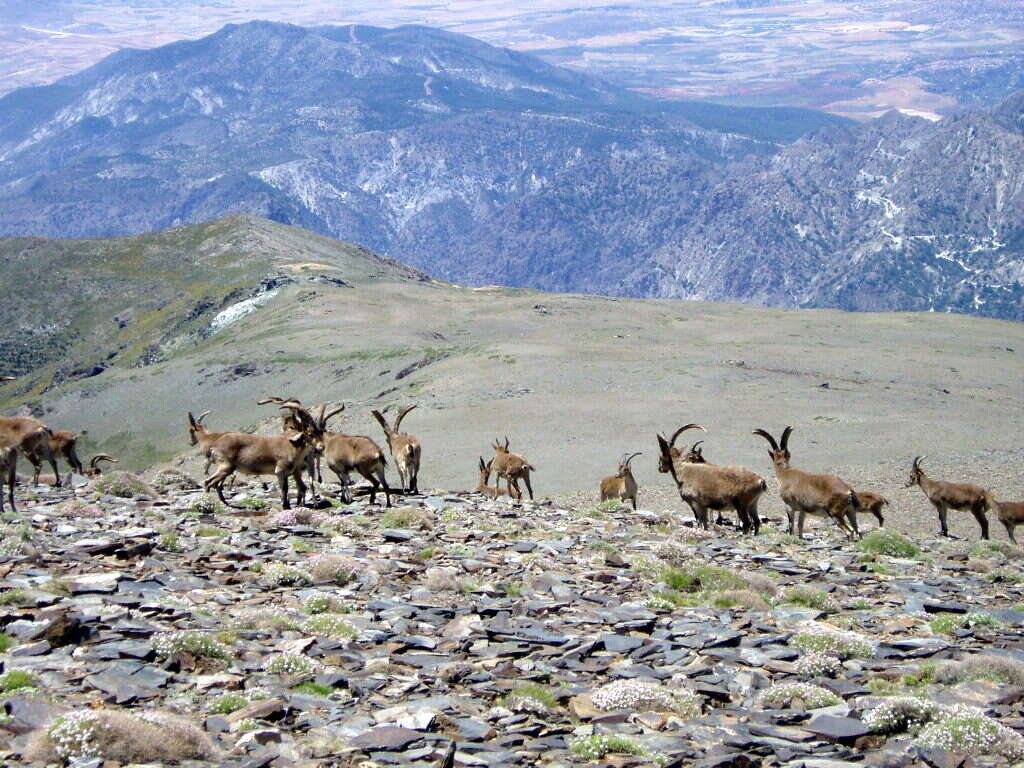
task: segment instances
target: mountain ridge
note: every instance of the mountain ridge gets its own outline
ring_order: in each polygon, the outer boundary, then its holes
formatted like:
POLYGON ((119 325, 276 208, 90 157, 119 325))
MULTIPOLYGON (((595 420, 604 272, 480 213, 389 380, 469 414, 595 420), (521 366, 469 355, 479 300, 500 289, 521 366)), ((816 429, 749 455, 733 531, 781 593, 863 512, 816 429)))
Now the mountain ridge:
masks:
MULTIPOLYGON (((1020 177, 1022 96, 1018 93, 995 108, 933 123, 893 113, 862 127, 824 118, 815 130, 789 144, 703 128, 675 107, 463 36, 415 26, 391 30, 358 26, 311 29, 257 21, 228 27, 207 38, 144 51, 124 52, 54 86, 0 98, 0 233, 94 236, 150 231, 244 212, 354 241, 452 282, 520 285, 549 290, 867 310, 928 309, 1024 319, 1020 177)), ((754 121, 733 110, 727 119, 754 121)))

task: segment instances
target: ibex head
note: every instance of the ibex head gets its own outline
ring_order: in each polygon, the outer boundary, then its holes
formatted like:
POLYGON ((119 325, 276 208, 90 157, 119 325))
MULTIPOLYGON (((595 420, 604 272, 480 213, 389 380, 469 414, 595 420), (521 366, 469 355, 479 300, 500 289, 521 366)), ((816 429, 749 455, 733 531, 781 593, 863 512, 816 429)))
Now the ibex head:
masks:
POLYGON ((198 434, 206 432, 206 428, 202 421, 211 411, 207 411, 200 414, 198 418, 194 417, 192 413, 188 411, 189 425, 189 434, 190 444, 194 446, 198 443, 198 434))
POLYGON ((788 440, 793 430, 793 426, 786 426, 778 443, 777 443, 770 433, 762 429, 755 429, 752 434, 760 436, 769 442, 770 446, 769 455, 777 469, 785 469, 789 467, 790 459, 791 455, 788 449, 788 440))
POLYGON ((630 461, 637 456, 642 455, 642 452, 636 452, 631 454, 624 454, 620 460, 617 474, 621 477, 630 471, 630 461))
POLYGON ((690 429, 699 429, 706 432, 706 428, 699 424, 691 423, 683 426, 676 430, 673 434, 670 439, 666 440, 661 434, 657 435, 660 449, 659 464, 658 471, 662 473, 674 473, 674 461, 682 456, 680 452, 675 446, 675 443, 680 434, 690 429))
POLYGON ((918 456, 914 458, 908 479, 904 487, 911 487, 920 484, 921 478, 925 475, 920 465, 923 460, 927 456, 918 456))
POLYGON ((491 446, 496 450, 497 453, 509 453, 509 446, 510 442, 508 437, 506 435, 504 443, 503 445, 497 438, 491 446))
POLYGON ((703 440, 694 443, 685 455, 683 455, 681 460, 685 463, 692 463, 694 464, 707 463, 702 454, 702 449, 699 447, 703 440))

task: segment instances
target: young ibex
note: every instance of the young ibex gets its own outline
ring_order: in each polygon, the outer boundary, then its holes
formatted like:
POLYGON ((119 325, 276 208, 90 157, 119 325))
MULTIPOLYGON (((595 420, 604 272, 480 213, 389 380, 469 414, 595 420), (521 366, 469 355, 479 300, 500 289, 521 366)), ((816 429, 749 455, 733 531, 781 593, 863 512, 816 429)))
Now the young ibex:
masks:
POLYGON ((6 483, 8 487, 9 498, 12 512, 17 513, 14 497, 14 487, 16 483, 17 448, 0 443, 0 514, 4 514, 4 484, 6 483))
POLYGON ((418 494, 418 474, 421 457, 421 445, 418 439, 411 435, 400 431, 401 422, 408 413, 416 407, 415 403, 400 411, 395 419, 393 427, 389 427, 388 423, 381 412, 373 409, 372 414, 380 424, 384 432, 402 484, 403 491, 414 494, 418 494))
POLYGON ((118 463, 118 460, 104 453, 93 455, 84 474, 89 477, 98 477, 102 475, 102 468, 100 462, 118 463))
POLYGON ((997 512, 998 518, 1006 529, 1008 537, 1013 544, 1017 544, 1014 533, 1015 529, 1018 524, 1024 524, 1024 501, 1016 502, 996 502, 997 512))
POLYGON ((521 503, 522 494, 518 481, 523 480, 527 488, 531 502, 534 498, 530 477, 530 471, 537 471, 523 456, 509 452, 509 439, 506 435, 504 445, 496 439, 492 446, 496 452, 491 465, 493 470, 496 474, 496 485, 500 485, 500 481, 503 477, 507 483, 508 495, 521 503))
POLYGON ((672 474, 681 498, 690 507, 699 526, 705 530, 709 528, 708 509, 719 511, 731 508, 736 511, 744 533, 759 534, 760 520, 757 510, 759 498, 767 489, 766 481, 758 475, 742 467, 723 466, 685 461, 683 455, 674 445, 679 435, 689 429, 705 429, 697 424, 687 424, 676 431, 669 440, 658 433, 659 452, 659 472, 672 474))
POLYGON ((336 475, 342 487, 343 497, 347 504, 352 502, 350 472, 355 470, 371 483, 370 498, 371 503, 376 503, 377 489, 382 487, 385 497, 386 506, 391 508, 390 489, 385 476, 386 459, 382 450, 372 439, 366 436, 356 436, 327 431, 327 423, 335 415, 344 411, 345 405, 328 412, 323 405, 315 421, 320 432, 317 448, 318 453, 322 454, 328 466, 336 475))
POLYGON ((295 482, 298 505, 302 505, 305 498, 306 486, 302 479, 302 472, 306 468, 308 456, 320 436, 313 420, 304 409, 294 407, 297 420, 303 427, 302 431, 291 431, 277 436, 266 436, 243 433, 224 433, 209 447, 209 451, 217 466, 217 470, 204 481, 204 490, 216 489, 219 497, 225 505, 237 509, 241 508, 228 502, 224 496, 223 487, 225 480, 236 472, 251 475, 275 475, 278 479, 283 507, 289 510, 288 485, 289 475, 295 482))
POLYGON ((493 458, 487 462, 480 456, 478 467, 480 473, 477 486, 473 491, 496 498, 502 495, 507 495, 507 492, 501 489, 497 486, 490 486, 489 481, 492 469, 493 458))
POLYGON ((986 509, 996 509, 996 502, 987 490, 978 485, 969 483, 956 483, 933 480, 927 477, 920 465, 925 456, 919 456, 914 459, 906 487, 918 485, 936 509, 938 513, 942 536, 949 536, 947 521, 947 510, 970 511, 980 525, 982 538, 989 539, 989 531, 986 509))
POLYGON ((54 473, 54 487, 61 487, 61 481, 53 452, 50 446, 51 430, 38 420, 30 417, 12 417, 10 418, 0 418, 0 444, 16 449, 24 454, 39 456, 46 460, 52 468, 54 473))
POLYGON ((794 427, 788 426, 783 431, 779 444, 765 429, 754 429, 753 434, 763 437, 771 446, 770 454, 779 484, 779 492, 786 506, 789 519, 789 534, 793 533, 795 518, 798 518, 797 537, 802 538, 805 518, 807 514, 831 518, 848 537, 852 538, 860 536, 856 516, 858 502, 855 492, 846 482, 835 476, 808 473, 790 466, 790 452, 787 444, 794 427))
POLYGON ((857 512, 863 514, 872 514, 877 520, 880 528, 884 527, 883 507, 890 506, 890 502, 882 495, 874 492, 866 491, 855 492, 858 503, 858 507, 857 512))
MULTIPOLYGON (((84 431, 77 433, 66 430, 50 430, 48 438, 50 453, 54 458, 61 457, 67 462, 73 472, 83 475, 84 471, 82 463, 76 453, 76 444, 78 439, 88 433, 84 431)), ((25 456, 32 465, 34 470, 32 482, 34 486, 39 484, 40 474, 45 453, 38 446, 33 450, 25 450, 25 456)))
POLYGON ((600 483, 600 502, 616 499, 622 502, 629 501, 636 512, 638 487, 631 470, 630 463, 633 458, 642 454, 640 451, 632 454, 624 454, 619 463, 618 469, 615 475, 603 478, 600 483))

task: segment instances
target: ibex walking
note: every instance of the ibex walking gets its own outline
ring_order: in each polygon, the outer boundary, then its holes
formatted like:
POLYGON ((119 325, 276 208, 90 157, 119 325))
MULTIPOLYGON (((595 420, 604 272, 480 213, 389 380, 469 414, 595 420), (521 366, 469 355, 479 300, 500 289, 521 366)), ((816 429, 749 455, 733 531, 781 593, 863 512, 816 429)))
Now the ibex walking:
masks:
POLYGON ((414 494, 418 494, 418 474, 421 457, 421 445, 418 439, 411 435, 400 431, 400 426, 403 419, 417 405, 411 405, 399 412, 395 419, 393 427, 389 427, 388 423, 381 412, 373 409, 372 414, 380 424, 383 429, 402 484, 403 491, 414 494))
POLYGON ((534 498, 530 477, 530 472, 535 470, 524 456, 509 452, 509 439, 506 435, 504 445, 496 439, 492 446, 497 453, 492 460, 492 468, 496 474, 496 484, 500 485, 500 479, 505 478, 507 483, 508 495, 521 503, 522 493, 517 482, 521 479, 525 484, 532 502, 534 498))
MULTIPOLYGON (((686 453, 681 455, 680 460, 686 463, 703 464, 710 464, 703 455, 700 445, 705 441, 701 440, 692 444, 690 448, 686 453)), ((725 519, 723 514, 723 510, 720 509, 715 511, 717 515, 715 525, 721 525, 725 524, 725 519)), ((679 451, 675 449, 675 455, 679 455, 679 451)))
POLYGON ((753 434, 763 437, 771 446, 770 454, 779 484, 779 492, 786 506, 789 519, 789 533, 793 534, 794 518, 798 517, 797 536, 802 539, 805 518, 807 514, 831 518, 848 537, 852 538, 860 536, 856 516, 858 501, 852 487, 839 478, 831 475, 813 474, 790 467, 790 452, 787 444, 794 427, 788 426, 784 429, 779 443, 764 429, 755 429, 753 434))
POLYGON ((199 447, 200 453, 205 460, 204 475, 208 475, 213 461, 210 450, 213 444, 228 432, 214 433, 209 431, 203 421, 210 413, 209 410, 201 413, 198 417, 194 417, 192 413, 188 411, 189 427, 188 425, 190 445, 199 447))
POLYGON ((659 472, 671 474, 677 486, 680 497, 691 509, 699 526, 705 530, 709 528, 708 509, 719 511, 731 508, 736 511, 744 533, 752 532, 755 536, 759 533, 760 521, 757 510, 759 498, 768 489, 764 478, 742 467, 712 465, 705 463, 687 462, 674 444, 680 434, 689 429, 705 429, 700 424, 687 424, 676 431, 668 441, 661 434, 657 435, 660 451, 659 472))
POLYGON ((636 511, 638 487, 631 470, 630 463, 633 458, 642 454, 640 451, 632 454, 624 454, 620 461, 616 474, 602 479, 600 483, 600 498, 602 502, 614 499, 624 502, 628 500, 632 503, 633 510, 636 511))
MULTIPOLYGON (((78 439, 88 433, 84 431, 77 433, 66 430, 50 430, 48 437, 50 453, 54 458, 61 457, 68 463, 72 471, 83 476, 84 472, 82 463, 76 453, 76 444, 78 439)), ((41 445, 37 445, 34 449, 25 451, 26 458, 32 465, 34 470, 32 483, 36 486, 39 482, 41 469, 43 460, 46 456, 45 451, 40 450, 41 445)))
POLYGON ((927 477, 920 465, 925 456, 919 456, 914 459, 906 487, 918 485, 936 509, 938 513, 942 536, 949 536, 947 521, 947 510, 970 511, 978 522, 983 539, 989 539, 989 532, 986 509, 997 509, 997 503, 990 493, 979 485, 968 483, 956 483, 933 480, 927 477))
POLYGON ((355 470, 371 483, 370 498, 371 503, 375 503, 378 489, 383 488, 387 508, 392 506, 390 498, 391 492, 385 476, 386 459, 382 450, 372 439, 366 436, 349 435, 327 431, 327 423, 335 415, 344 411, 345 405, 328 412, 323 405, 316 419, 317 428, 320 432, 317 449, 323 456, 328 466, 336 475, 342 487, 343 497, 347 504, 352 502, 350 472, 355 470))
POLYGON ((30 417, 14 417, 10 418, 0 418, 0 444, 17 450, 28 455, 40 456, 48 462, 54 471, 54 487, 61 487, 61 481, 53 452, 50 446, 51 430, 38 420, 30 417))
POLYGON ((314 450, 314 441, 318 439, 317 429, 311 417, 302 408, 294 408, 303 427, 302 431, 273 436, 264 436, 245 433, 224 433, 209 448, 211 456, 217 464, 217 469, 204 483, 204 490, 216 489, 219 497, 225 505, 237 509, 241 508, 228 502, 222 493, 225 480, 235 472, 252 475, 275 475, 278 479, 283 507, 289 510, 288 487, 288 477, 294 478, 297 495, 297 504, 302 505, 305 498, 306 486, 302 479, 302 472, 306 468, 308 454, 314 450))

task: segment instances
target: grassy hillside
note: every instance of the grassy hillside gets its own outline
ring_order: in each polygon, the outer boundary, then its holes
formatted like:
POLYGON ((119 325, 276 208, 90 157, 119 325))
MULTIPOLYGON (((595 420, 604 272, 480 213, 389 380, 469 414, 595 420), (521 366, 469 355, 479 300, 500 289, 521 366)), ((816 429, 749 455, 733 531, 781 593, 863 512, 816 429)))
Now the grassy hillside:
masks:
MULTIPOLYGON (((538 468, 534 487, 542 494, 591 489, 625 450, 643 450, 635 470, 642 485, 667 485, 654 469, 654 434, 693 420, 707 424, 706 453, 713 462, 744 463, 770 477, 765 447, 749 430, 797 425, 791 448, 801 467, 844 467, 860 482, 885 488, 902 479, 902 467, 914 454, 927 453, 969 475, 977 466, 1019 466, 1024 394, 1020 387, 1024 336, 1022 324, 935 314, 849 314, 831 311, 788 311, 733 305, 555 295, 499 288, 471 289, 440 283, 356 247, 258 219, 241 217, 134 238, 82 241, 0 240, 0 277, 29 287, 1 309, 5 328, 31 323, 48 341, 32 352, 53 358, 12 384, 0 386, 0 410, 34 410, 54 426, 88 430, 91 449, 113 452, 132 468, 168 459, 186 450, 185 412, 211 409, 211 428, 252 428, 273 414, 254 402, 268 393, 348 403, 348 430, 379 436, 368 409, 389 404, 419 402, 405 424, 425 442, 423 486, 454 487, 474 484, 476 455, 487 455, 492 436, 507 434, 538 468), (210 333, 212 318, 283 276, 290 278, 266 303, 220 331, 210 333), (47 321, 65 320, 70 332, 45 337, 47 321)), ((0 372, 24 365, 6 353, 0 372)), ((999 492, 1011 495, 1016 483, 1007 477, 999 492)), ((7 349, 18 348, 16 334, 5 336, 7 349)))

